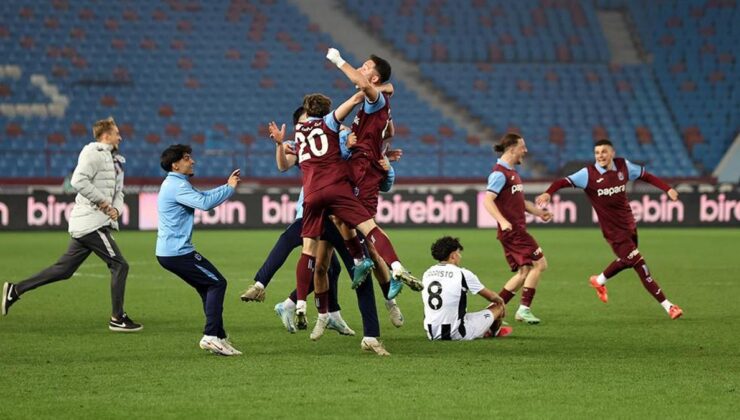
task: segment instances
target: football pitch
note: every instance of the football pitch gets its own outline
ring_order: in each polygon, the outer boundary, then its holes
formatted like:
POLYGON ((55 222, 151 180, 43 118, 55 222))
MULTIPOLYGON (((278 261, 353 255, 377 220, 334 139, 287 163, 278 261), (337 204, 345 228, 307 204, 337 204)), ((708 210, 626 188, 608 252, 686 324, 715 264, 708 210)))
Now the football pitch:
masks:
MULTIPOLYGON (((5 418, 475 418, 502 416, 506 418, 732 418, 740 407, 740 347, 738 251, 740 229, 640 229, 640 251, 669 299, 683 308, 684 317, 673 322, 643 288, 635 272, 627 269, 609 282, 609 304, 602 304, 588 285, 588 275, 600 272, 614 257, 597 229, 532 229, 549 262, 533 304, 533 312, 543 320, 539 326, 525 326, 512 321, 519 295, 509 305, 509 320, 515 331, 509 338, 469 342, 427 342, 422 324, 423 310, 420 295, 406 288, 398 299, 406 324, 397 330, 390 323, 376 287, 383 340, 392 357, 383 358, 360 351, 362 324, 346 272, 339 280, 343 316, 359 336, 343 337, 330 330, 318 343, 307 339, 316 311, 309 304, 309 330, 289 335, 271 309, 293 288, 297 249, 270 285, 265 303, 242 303, 237 296, 247 287, 281 231, 197 231, 193 239, 197 249, 219 268, 229 281, 224 310, 225 326, 243 357, 217 357, 198 349, 204 320, 196 292, 157 264, 154 256, 155 232, 124 232, 114 235, 130 265, 125 307, 131 318, 145 325, 143 332, 129 335, 107 331, 110 306, 109 272, 101 261, 92 255, 73 278, 25 294, 0 321, 0 410, 5 418)), ((460 237, 465 248, 462 265, 476 273, 487 287, 497 292, 510 276, 494 231, 469 229, 392 230, 387 230, 405 266, 419 276, 433 263, 428 251, 432 240, 446 234, 460 237)), ((17 281, 49 265, 67 248, 68 236, 63 232, 45 233, 0 233, 0 281, 17 281)), ((468 311, 485 308, 484 299, 472 295, 468 300, 468 311)))

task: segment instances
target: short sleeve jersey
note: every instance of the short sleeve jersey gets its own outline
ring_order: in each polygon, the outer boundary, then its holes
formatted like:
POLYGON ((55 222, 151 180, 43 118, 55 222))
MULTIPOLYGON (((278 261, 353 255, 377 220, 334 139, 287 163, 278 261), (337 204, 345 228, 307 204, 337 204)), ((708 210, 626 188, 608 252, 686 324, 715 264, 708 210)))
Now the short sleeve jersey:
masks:
POLYGON ((466 313, 467 297, 465 293, 469 292, 476 294, 484 288, 477 276, 469 270, 450 264, 441 263, 431 267, 424 273, 422 281, 423 285, 422 296, 424 307, 424 320, 425 328, 430 339, 450 339, 450 335, 457 330, 464 336, 464 317, 466 313))
POLYGON ((630 237, 636 228, 636 223, 627 198, 626 185, 629 181, 639 179, 644 174, 644 167, 634 164, 622 158, 613 159, 614 169, 607 170, 595 164, 587 167, 567 177, 568 181, 574 186, 584 190, 598 217, 600 226, 604 237, 610 240, 618 240, 630 237))
POLYGON ((353 149, 352 159, 363 157, 375 162, 382 159, 383 135, 390 119, 391 113, 389 97, 387 94, 380 94, 375 102, 371 103, 366 100, 354 119, 351 129, 357 135, 357 142, 353 149))
MULTIPOLYGON (((488 179, 487 190, 498 195, 494 201, 502 214, 512 225, 512 230, 526 230, 525 207, 525 202, 523 190, 523 184, 519 175, 516 170, 510 167, 504 162, 499 159, 488 179)), ((498 230, 500 235, 501 229, 499 225, 498 230)))
POLYGON ((314 192, 329 186, 342 182, 348 182, 348 176, 345 163, 342 159, 338 132, 340 122, 336 120, 333 111, 322 119, 312 118, 296 126, 295 143, 295 150, 302 173, 303 190, 306 197, 314 192))

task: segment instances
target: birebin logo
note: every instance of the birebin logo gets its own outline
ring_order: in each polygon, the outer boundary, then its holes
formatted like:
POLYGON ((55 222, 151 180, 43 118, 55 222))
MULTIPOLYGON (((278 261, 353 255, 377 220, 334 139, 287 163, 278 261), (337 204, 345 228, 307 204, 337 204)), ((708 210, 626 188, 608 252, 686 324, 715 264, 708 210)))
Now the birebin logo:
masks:
POLYGON ((740 200, 727 200, 725 194, 719 194, 716 199, 709 198, 706 194, 701 194, 700 200, 699 222, 737 222, 740 218, 740 200))
POLYGON ((247 220, 247 209, 245 204, 239 201, 228 201, 227 201, 216 207, 207 211, 197 209, 194 213, 194 224, 203 225, 224 225, 245 224, 247 220))
POLYGON ((452 194, 445 194, 440 202, 432 195, 428 195, 422 200, 406 200, 399 194, 394 194, 391 200, 387 200, 380 196, 377 209, 376 219, 380 224, 389 223, 436 224, 448 223, 446 224, 468 223, 470 216, 470 206, 464 201, 455 201, 452 194))
POLYGON ((610 197, 615 194, 622 193, 626 191, 626 184, 624 184, 614 187, 605 188, 599 189, 597 191, 597 196, 608 196, 610 197))
MULTIPOLYGON (((75 205, 75 202, 58 202, 55 195, 51 194, 46 197, 46 202, 36 200, 33 196, 29 196, 27 200, 27 222, 29 226, 59 226, 65 224, 69 221, 71 211, 75 205)), ((129 211, 128 206, 124 204, 123 210, 119 220, 121 224, 128 225, 129 221, 129 211)))
POLYGON ((282 194, 278 200, 274 200, 268 195, 263 195, 262 200, 262 223, 269 225, 278 224, 284 224, 291 223, 295 220, 296 210, 296 202, 292 201, 288 194, 282 194))

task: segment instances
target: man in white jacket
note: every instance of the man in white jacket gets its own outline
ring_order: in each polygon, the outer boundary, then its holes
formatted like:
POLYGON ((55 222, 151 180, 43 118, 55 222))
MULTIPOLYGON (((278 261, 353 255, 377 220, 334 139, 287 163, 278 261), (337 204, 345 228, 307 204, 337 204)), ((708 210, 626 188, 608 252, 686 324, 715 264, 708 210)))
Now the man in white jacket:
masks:
POLYGON ((72 176, 71 184, 77 192, 75 204, 70 216, 69 231, 71 238, 67 251, 55 264, 32 276, 16 284, 8 282, 4 283, 1 306, 2 315, 6 315, 10 307, 25 293, 43 285, 70 278, 90 254, 94 253, 106 263, 111 273, 111 288, 112 312, 109 324, 109 330, 120 332, 133 332, 142 330, 143 326, 136 323, 128 317, 123 308, 126 280, 129 267, 111 234, 111 230, 118 230, 118 220, 124 208, 123 195, 123 164, 125 160, 118 152, 121 136, 113 117, 107 119, 98 121, 93 126, 93 134, 96 140, 86 145, 80 153, 77 165, 72 176))

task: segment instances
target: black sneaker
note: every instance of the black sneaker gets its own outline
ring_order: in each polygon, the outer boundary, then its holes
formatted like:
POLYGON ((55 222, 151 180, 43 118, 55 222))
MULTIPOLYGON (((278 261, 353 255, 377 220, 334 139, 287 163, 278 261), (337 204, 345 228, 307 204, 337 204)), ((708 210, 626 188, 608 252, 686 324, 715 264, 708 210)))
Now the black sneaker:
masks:
POLYGON ((9 309, 16 301, 20 299, 16 289, 16 285, 12 283, 5 282, 3 286, 2 302, 1 307, 1 312, 3 316, 7 315, 9 309))
POLYGON ((139 331, 143 329, 142 325, 136 323, 128 317, 126 313, 124 313, 119 320, 115 320, 111 319, 109 322, 109 328, 111 331, 122 332, 135 332, 139 331))

